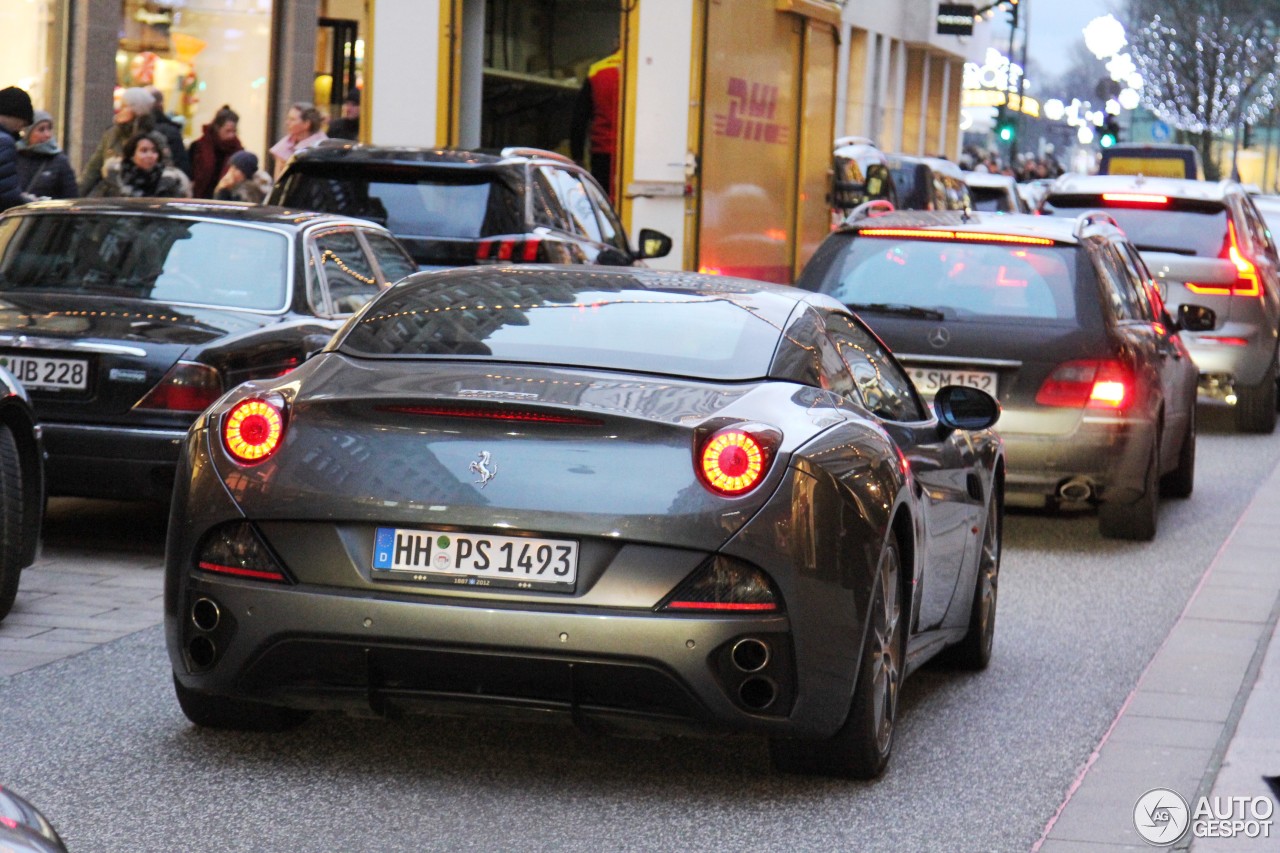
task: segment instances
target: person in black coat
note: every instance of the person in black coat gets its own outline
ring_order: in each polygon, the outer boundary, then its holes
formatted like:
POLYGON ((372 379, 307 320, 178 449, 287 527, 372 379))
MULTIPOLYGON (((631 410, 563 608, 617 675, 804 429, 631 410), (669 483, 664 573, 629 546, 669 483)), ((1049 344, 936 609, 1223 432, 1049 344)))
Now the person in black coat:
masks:
POLYGON ((160 90, 154 86, 147 86, 146 90, 154 96, 155 104, 152 113, 154 129, 162 134, 165 138, 169 148, 173 166, 181 170, 190 177, 191 169, 182 131, 182 125, 175 121, 164 109, 164 98, 160 90))
POLYGON ((17 87, 11 86, 0 90, 0 211, 26 202, 18 178, 16 140, 22 129, 31 124, 34 113, 31 100, 27 92, 17 87))
POLYGON ((28 196, 38 198, 75 198, 78 193, 76 176, 67 156, 60 148, 54 136, 52 115, 44 111, 38 110, 33 113, 33 122, 17 145, 17 161, 19 181, 22 192, 28 196))

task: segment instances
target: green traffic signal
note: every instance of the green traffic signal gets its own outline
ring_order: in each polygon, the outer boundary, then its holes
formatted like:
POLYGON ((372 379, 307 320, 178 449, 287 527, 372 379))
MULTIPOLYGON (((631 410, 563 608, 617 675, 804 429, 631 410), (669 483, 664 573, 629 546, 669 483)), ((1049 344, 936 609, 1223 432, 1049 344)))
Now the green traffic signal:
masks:
POLYGON ((1005 142, 1011 142, 1015 134, 1014 129, 1011 124, 1006 124, 998 128, 998 134, 1000 139, 1005 142))
POLYGON ((1110 148, 1115 144, 1116 138, 1114 134, 1109 133, 1105 133, 1101 135, 1099 142, 1100 146, 1104 148, 1110 148))

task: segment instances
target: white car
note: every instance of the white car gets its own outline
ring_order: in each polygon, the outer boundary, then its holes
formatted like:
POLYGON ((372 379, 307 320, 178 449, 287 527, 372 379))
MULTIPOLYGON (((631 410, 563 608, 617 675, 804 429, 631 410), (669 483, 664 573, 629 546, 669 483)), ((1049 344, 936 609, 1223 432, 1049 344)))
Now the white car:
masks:
POLYGON ((1018 190, 1018 184, 1012 176, 986 172, 964 172, 963 177, 969 188, 972 199, 972 205, 975 210, 999 213, 1029 213, 1030 209, 1018 190))

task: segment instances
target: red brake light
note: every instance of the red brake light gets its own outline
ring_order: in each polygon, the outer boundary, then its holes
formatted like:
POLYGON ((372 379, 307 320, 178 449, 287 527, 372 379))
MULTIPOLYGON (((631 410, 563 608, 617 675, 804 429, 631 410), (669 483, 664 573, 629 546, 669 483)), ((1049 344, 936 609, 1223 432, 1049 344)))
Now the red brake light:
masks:
POLYGON ((1036 396, 1036 401, 1038 405, 1078 408, 1122 409, 1132 400, 1133 384, 1128 370, 1120 362, 1080 360, 1063 363, 1057 367, 1043 383, 1036 396))
POLYGON ((546 260, 542 248, 542 240, 538 238, 523 239, 506 238, 500 239, 482 240, 476 244, 476 261, 494 260, 503 261, 536 262, 546 260))
POLYGON ((258 463, 270 457, 278 447, 283 436, 284 418, 282 409, 274 403, 258 398, 250 398, 237 403, 222 419, 222 433, 224 445, 228 453, 239 463, 248 465, 258 463))
POLYGON ((220 375, 214 367, 194 362, 178 361, 166 374, 133 408, 139 409, 202 412, 220 397, 223 389, 220 375))
POLYGON ((858 235, 864 237, 882 237, 907 239, 950 240, 969 242, 1048 246, 1054 245, 1054 239, 1041 237, 980 232, 916 228, 889 228, 865 228, 858 231, 858 235))
POLYGON ((742 612, 777 612, 783 610, 782 601, 768 576, 750 563, 717 554, 701 566, 678 586, 657 609, 661 611, 742 612))
POLYGON ((735 427, 722 429, 711 434, 703 443, 698 453, 697 468, 703 481, 711 491, 724 496, 737 496, 745 494, 755 487, 764 475, 771 460, 771 442, 744 429, 735 427))
POLYGON ((1189 291, 1199 294, 1214 295, 1260 296, 1260 281, 1256 266, 1240 252, 1234 223, 1228 218, 1227 227, 1227 236, 1219 257, 1232 261, 1237 270, 1237 280, 1230 285, 1210 285, 1187 282, 1186 286, 1189 291))
POLYGON ((1168 197, 1163 195, 1142 193, 1103 193, 1102 197, 1103 201, 1121 205, 1148 206, 1166 206, 1169 202, 1168 197))

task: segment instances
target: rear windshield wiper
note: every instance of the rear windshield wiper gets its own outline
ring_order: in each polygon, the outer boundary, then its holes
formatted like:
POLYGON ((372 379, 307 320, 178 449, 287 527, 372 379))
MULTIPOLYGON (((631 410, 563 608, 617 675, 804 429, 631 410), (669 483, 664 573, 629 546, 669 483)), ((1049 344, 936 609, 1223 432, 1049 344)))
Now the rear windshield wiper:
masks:
POLYGON ((1194 256, 1197 254, 1195 250, 1179 247, 1153 245, 1149 244, 1135 244, 1135 247, 1140 251, 1170 253, 1183 255, 1194 256))
POLYGON ((865 303, 863 304, 849 304, 849 309, 856 311, 864 311, 940 321, 945 319, 944 313, 936 309, 925 308, 899 303, 865 303))

